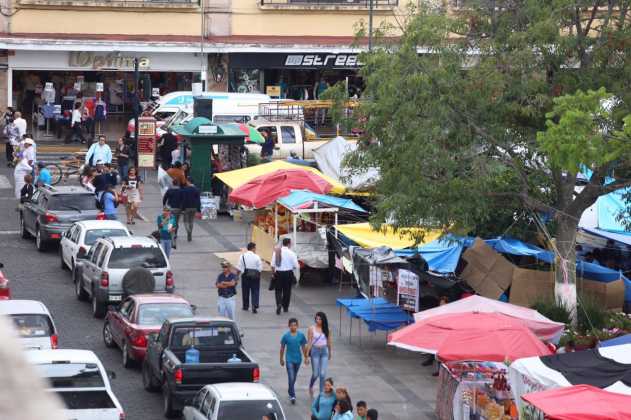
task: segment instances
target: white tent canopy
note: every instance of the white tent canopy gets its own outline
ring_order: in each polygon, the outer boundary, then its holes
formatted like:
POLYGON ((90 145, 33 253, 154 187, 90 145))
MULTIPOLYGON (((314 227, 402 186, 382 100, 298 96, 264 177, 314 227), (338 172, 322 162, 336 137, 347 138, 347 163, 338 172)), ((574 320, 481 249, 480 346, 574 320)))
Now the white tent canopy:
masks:
POLYGON ((315 149, 313 152, 319 168, 324 174, 341 182, 350 189, 359 190, 371 186, 379 177, 379 173, 377 169, 371 169, 360 175, 349 176, 349 171, 343 168, 342 163, 345 157, 356 149, 356 144, 348 141, 344 138, 339 136, 315 149))

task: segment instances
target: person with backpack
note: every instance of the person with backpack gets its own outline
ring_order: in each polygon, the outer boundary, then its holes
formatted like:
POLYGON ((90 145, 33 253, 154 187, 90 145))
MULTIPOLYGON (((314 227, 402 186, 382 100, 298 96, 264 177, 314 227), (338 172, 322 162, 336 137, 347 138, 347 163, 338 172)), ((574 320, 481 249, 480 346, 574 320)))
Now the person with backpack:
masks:
POLYGON ((101 195, 99 201, 101 209, 104 213, 107 220, 117 220, 117 214, 118 200, 117 195, 114 189, 111 185, 108 185, 105 191, 101 195))

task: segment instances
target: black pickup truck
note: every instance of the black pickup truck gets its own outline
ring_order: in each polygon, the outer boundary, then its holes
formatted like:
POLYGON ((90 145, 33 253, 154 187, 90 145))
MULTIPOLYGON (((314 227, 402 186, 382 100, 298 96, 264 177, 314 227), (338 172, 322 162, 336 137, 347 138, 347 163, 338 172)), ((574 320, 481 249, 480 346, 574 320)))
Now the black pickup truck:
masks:
POLYGON ((142 368, 143 387, 148 391, 158 391, 161 387, 164 398, 164 413, 166 417, 174 417, 179 415, 184 406, 190 403, 196 394, 204 385, 225 382, 258 382, 260 375, 259 367, 243 349, 240 334, 235 322, 224 318, 204 318, 197 317, 172 319, 165 321, 159 333, 150 335, 146 355, 142 368), (199 363, 185 363, 185 353, 193 345, 199 352, 199 363), (239 362, 227 362, 235 356, 241 361, 239 362))

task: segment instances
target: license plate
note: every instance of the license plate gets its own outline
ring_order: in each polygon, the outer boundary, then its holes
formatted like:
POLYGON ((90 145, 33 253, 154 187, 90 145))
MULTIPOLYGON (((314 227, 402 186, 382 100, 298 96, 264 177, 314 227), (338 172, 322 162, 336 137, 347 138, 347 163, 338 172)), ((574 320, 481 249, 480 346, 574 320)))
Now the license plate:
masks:
POLYGON ((109 300, 112 301, 120 301, 122 300, 122 296, 110 296, 109 300))

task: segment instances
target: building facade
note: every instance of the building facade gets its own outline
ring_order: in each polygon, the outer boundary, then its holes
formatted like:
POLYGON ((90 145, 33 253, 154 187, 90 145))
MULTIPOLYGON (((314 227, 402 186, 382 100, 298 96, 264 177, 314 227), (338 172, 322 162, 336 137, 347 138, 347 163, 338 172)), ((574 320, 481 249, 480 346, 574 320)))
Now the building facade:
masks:
MULTIPOLYGON (((357 26, 368 21, 369 0, 39 0, 4 0, 0 28, 0 109, 10 105, 29 113, 37 111, 46 90, 46 100, 52 100, 64 109, 73 103, 68 99, 78 93, 105 101, 110 114, 128 113, 133 92, 133 60, 138 59, 141 76, 140 98, 177 90, 191 90, 191 84, 204 80, 206 90, 270 93, 275 96, 299 99, 313 99, 329 84, 346 80, 350 87, 360 88, 361 81, 357 79, 358 53, 366 48, 366 39, 356 39, 357 26)), ((374 27, 387 23, 396 28, 405 12, 397 0, 373 0, 374 27)))

